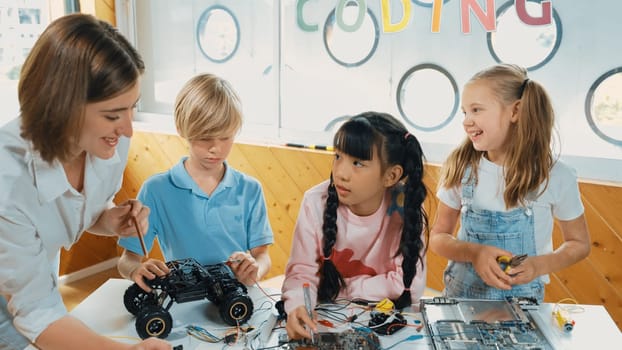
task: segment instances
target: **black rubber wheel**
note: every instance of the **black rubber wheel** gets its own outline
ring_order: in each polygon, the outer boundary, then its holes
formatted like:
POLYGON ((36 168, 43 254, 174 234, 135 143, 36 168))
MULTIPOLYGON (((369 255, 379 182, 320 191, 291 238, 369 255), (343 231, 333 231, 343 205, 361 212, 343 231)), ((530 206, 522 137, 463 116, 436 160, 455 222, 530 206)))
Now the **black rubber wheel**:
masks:
POLYGON ((245 295, 236 295, 238 296, 224 297, 220 306, 219 304, 219 312, 222 319, 225 323, 231 326, 234 326, 245 323, 252 316, 253 310, 253 304, 251 298, 245 295))
POLYGON ((168 311, 158 306, 148 306, 138 313, 135 322, 136 330, 141 339, 145 339, 151 337, 166 338, 172 330, 172 317, 168 311))
POLYGON ((148 305, 156 305, 156 299, 154 294, 145 291, 141 288, 135 283, 128 287, 125 292, 123 300, 125 308, 129 312, 133 315, 135 315, 144 307, 148 305))

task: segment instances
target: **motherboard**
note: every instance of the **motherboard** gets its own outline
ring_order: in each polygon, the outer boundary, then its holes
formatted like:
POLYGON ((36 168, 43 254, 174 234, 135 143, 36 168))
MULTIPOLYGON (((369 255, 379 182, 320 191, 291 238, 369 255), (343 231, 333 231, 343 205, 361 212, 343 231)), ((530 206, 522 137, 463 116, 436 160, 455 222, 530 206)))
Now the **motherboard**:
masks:
POLYGON ((522 301, 511 298, 507 300, 470 300, 445 298, 421 299, 420 309, 431 338, 431 343, 434 350, 462 350, 497 349, 520 350, 554 350, 542 333, 526 310, 533 308, 534 304, 526 304, 522 301))
POLYGON ((291 340, 281 344, 281 349, 302 350, 381 350, 379 339, 376 334, 368 329, 362 328, 350 329, 339 332, 323 332, 315 333, 313 341, 306 339, 293 341, 291 340))

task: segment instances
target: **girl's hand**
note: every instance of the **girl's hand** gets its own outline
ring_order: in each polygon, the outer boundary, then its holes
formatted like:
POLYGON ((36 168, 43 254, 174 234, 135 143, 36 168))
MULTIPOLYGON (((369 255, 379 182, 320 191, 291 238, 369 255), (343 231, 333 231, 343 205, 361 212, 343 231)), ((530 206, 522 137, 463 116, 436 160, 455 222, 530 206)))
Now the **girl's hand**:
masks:
POLYGON ((311 339, 311 331, 316 334, 317 330, 317 326, 313 319, 309 315, 304 305, 298 307, 288 314, 287 319, 286 326, 287 334, 290 339, 295 339, 306 338, 311 339))
POLYGON ((171 350, 172 348, 171 344, 161 339, 155 338, 152 337, 144 340, 137 344, 130 347, 131 350, 171 350))
POLYGON ((154 278, 157 276, 162 276, 166 275, 170 271, 166 264, 159 260, 153 259, 149 259, 143 263, 133 271, 130 276, 133 281, 141 288, 147 292, 151 292, 151 288, 145 283, 145 280, 149 280, 154 278))
POLYGON ((242 252, 233 252, 228 259, 227 264, 231 269, 238 280, 242 283, 248 286, 255 284, 258 278, 259 265, 255 259, 251 254, 242 252))
POLYGON ((508 270, 506 273, 512 277, 511 282, 512 285, 516 285, 529 283, 540 275, 537 270, 537 257, 527 257, 521 264, 508 270))
POLYGON ((481 245, 477 251, 472 262, 473 267, 477 273, 487 285, 499 289, 508 290, 512 288, 511 284, 512 278, 502 270, 497 260, 498 257, 503 255, 512 256, 512 253, 504 250, 497 247, 485 245, 481 245))

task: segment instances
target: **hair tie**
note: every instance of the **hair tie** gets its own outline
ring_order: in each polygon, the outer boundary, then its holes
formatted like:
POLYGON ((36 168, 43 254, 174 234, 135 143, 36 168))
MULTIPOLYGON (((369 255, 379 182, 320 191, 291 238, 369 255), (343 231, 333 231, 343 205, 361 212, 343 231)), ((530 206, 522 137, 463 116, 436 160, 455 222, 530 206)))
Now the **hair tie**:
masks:
POLYGON ((407 131, 404 135, 404 140, 407 140, 408 138, 411 134, 407 131))
POLYGON ((330 261, 331 260, 333 256, 335 251, 334 249, 335 248, 331 249, 331 254, 327 257, 325 257, 323 253, 321 255, 320 253, 320 258, 321 262, 328 261, 330 261))
POLYGON ((531 79, 527 78, 523 81, 523 82, 520 88, 519 98, 522 98, 523 96, 524 91, 528 82, 531 79))
POLYGON ((404 288, 405 293, 406 292, 410 292, 410 288, 404 288))

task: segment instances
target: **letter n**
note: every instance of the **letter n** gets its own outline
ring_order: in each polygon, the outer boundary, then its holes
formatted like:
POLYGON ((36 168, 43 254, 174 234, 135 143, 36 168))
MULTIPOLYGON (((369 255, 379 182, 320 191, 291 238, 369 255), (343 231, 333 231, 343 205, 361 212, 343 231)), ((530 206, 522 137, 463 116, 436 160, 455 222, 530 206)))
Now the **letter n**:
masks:
POLYGON ((486 12, 483 11, 477 0, 461 0, 461 12, 462 32, 466 34, 471 33, 470 16, 469 8, 470 8, 483 26, 485 30, 489 32, 496 30, 496 17, 494 0, 486 0, 486 12))

